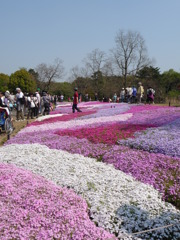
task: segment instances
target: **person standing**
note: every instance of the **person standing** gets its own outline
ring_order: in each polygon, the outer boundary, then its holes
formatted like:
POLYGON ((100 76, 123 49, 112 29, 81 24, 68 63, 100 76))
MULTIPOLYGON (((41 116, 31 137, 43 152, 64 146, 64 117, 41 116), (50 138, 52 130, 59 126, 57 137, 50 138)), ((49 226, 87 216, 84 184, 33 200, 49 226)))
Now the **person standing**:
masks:
POLYGON ((80 92, 78 97, 79 99, 79 103, 82 102, 82 94, 80 92))
POLYGON ((83 112, 77 107, 78 101, 78 96, 77 87, 76 89, 75 87, 74 92, 73 104, 72 109, 73 113, 75 113, 75 109, 79 112, 83 112))
POLYGON ((20 88, 16 88, 17 94, 16 93, 15 98, 17 106, 17 122, 18 120, 19 122, 20 118, 22 119, 20 120, 25 120, 24 117, 24 110, 25 98, 23 93, 20 88))
POLYGON ((56 107, 57 99, 57 95, 55 95, 54 98, 54 104, 56 107))
POLYGON ((88 93, 86 93, 85 96, 85 102, 88 102, 89 98, 88 93))
POLYGON ((125 91, 123 87, 120 93, 120 96, 121 102, 124 102, 125 98, 125 91))
POLYGON ((1 109, 5 109, 6 113, 8 114, 6 115, 9 115, 9 111, 8 107, 5 103, 4 99, 5 99, 4 95, 1 91, 0 94, 0 107, 1 109))
POLYGON ((154 103, 155 90, 151 87, 148 87, 147 92, 147 98, 146 102, 150 104, 153 103, 154 103))
POLYGON ((31 92, 27 98, 28 112, 27 118, 28 120, 30 116, 32 120, 33 119, 35 115, 35 105, 34 98, 32 93, 31 92))
POLYGON ((138 83, 139 86, 137 92, 137 97, 138 103, 141 103, 144 93, 144 89, 141 82, 138 83))
POLYGON ((117 95, 118 94, 114 93, 113 100, 114 103, 118 102, 117 101, 117 95))
POLYGON ((37 116, 41 113, 41 97, 39 91, 39 89, 37 89, 36 94, 35 92, 36 96, 38 102, 37 107, 38 105, 37 116))
POLYGON ((39 104, 38 99, 36 95, 36 94, 37 93, 33 94, 33 99, 35 104, 34 117, 38 118, 39 112, 39 104))
POLYGON ((49 116, 50 108, 50 99, 51 99, 48 93, 47 92, 43 92, 42 101, 43 104, 42 113, 44 115, 47 113, 49 116))
POLYGON ((62 93, 60 97, 62 103, 64 99, 64 95, 62 93))
POLYGON ((5 97, 4 102, 8 107, 11 112, 12 112, 14 103, 12 96, 8 90, 5 92, 5 97))
POLYGON ((136 101, 137 90, 135 86, 132 87, 132 92, 131 103, 135 103, 136 101))
POLYGON ((1 91, 0 93, 0 106, 3 107, 3 106, 8 107, 6 103, 5 102, 5 97, 3 93, 1 91))

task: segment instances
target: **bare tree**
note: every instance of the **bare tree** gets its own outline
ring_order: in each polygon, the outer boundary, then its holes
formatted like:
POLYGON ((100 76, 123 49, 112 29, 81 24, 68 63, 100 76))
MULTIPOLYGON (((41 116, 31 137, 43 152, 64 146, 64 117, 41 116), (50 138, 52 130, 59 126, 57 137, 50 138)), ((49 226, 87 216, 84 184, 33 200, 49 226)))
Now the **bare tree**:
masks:
POLYGON ((56 60, 55 58, 54 64, 48 66, 47 64, 43 63, 39 64, 36 68, 36 70, 38 74, 38 80, 39 80, 41 84, 41 88, 43 88, 45 90, 49 90, 51 83, 57 80, 59 80, 64 76, 64 72, 63 61, 58 58, 56 60))
POLYGON ((138 32, 134 32, 130 31, 126 32, 120 30, 117 34, 115 38, 116 47, 111 51, 112 53, 113 61, 116 67, 116 70, 123 76, 124 80, 124 86, 126 87, 127 76, 130 75, 135 75, 137 71, 138 71, 144 67, 149 66, 151 62, 147 56, 147 50, 145 46, 145 42, 142 36, 138 32))
POLYGON ((90 72, 88 67, 87 66, 79 68, 77 65, 75 66, 72 68, 71 67, 70 73, 69 82, 72 82, 78 79, 79 78, 88 78, 90 76, 90 72))
POLYGON ((105 54, 104 52, 99 50, 100 49, 96 49, 94 50, 90 53, 87 56, 84 60, 84 61, 86 68, 87 69, 88 69, 91 75, 95 73, 96 72, 101 71, 103 67, 103 63, 104 64, 106 59, 105 58, 105 54))
POLYGON ((71 73, 73 80, 77 79, 78 77, 82 77, 81 76, 80 70, 78 66, 76 66, 71 69, 71 73))
POLYGON ((114 74, 114 70, 113 61, 109 58, 110 59, 106 59, 104 64, 102 68, 102 72, 104 76, 113 76, 114 74))
POLYGON ((104 70, 104 67, 106 63, 105 54, 104 52, 99 50, 100 49, 96 49, 91 52, 92 53, 87 54, 87 57, 83 59, 82 63, 83 61, 84 66, 80 68, 77 66, 73 67, 70 72, 71 75, 70 80, 71 82, 79 77, 86 78, 90 77, 96 72, 98 72, 104 70))

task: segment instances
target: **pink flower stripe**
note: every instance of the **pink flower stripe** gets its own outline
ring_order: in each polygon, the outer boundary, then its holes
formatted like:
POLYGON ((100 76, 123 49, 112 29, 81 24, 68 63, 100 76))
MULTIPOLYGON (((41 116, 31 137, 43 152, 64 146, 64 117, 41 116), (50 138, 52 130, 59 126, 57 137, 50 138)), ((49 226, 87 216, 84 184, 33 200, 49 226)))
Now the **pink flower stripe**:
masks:
POLYGON ((73 119, 88 115, 93 114, 96 112, 94 111, 87 111, 89 112, 73 113, 66 115, 55 117, 43 120, 44 121, 38 121, 32 122, 32 123, 28 125, 28 127, 40 125, 48 123, 52 123, 60 121, 66 121, 73 120, 73 119))
POLYGON ((127 112, 131 113, 135 113, 145 111, 153 111, 159 109, 164 109, 168 108, 167 106, 163 106, 149 105, 132 105, 131 107, 127 112))
POLYGON ((0 240, 17 239, 35 239, 39 240, 60 239, 98 239, 102 240, 107 239, 116 239, 113 235, 100 228, 96 227, 95 224, 90 221, 87 212, 87 205, 85 201, 71 190, 59 187, 39 176, 33 174, 29 171, 21 169, 9 164, 2 164, 1 162, 0 167, 0 226, 0 240))
POLYGON ((52 119, 48 119, 46 124, 39 125, 35 126, 31 126, 30 128, 25 128, 20 131, 23 132, 38 132, 48 130, 69 129, 67 128, 72 129, 82 128, 83 126, 89 128, 93 126, 94 125, 98 126, 107 123, 105 124, 111 123, 127 121, 127 119, 131 118, 132 117, 132 113, 127 113, 129 114, 121 114, 113 116, 113 119, 112 116, 104 116, 96 118, 81 119, 81 118, 74 119, 70 121, 61 121, 61 124, 58 123, 60 122, 54 122, 50 123, 48 122, 52 119))
POLYGON ((118 140, 130 138, 130 137, 133 138, 135 132, 139 131, 144 130, 150 127, 153 127, 153 125, 140 125, 136 124, 134 125, 130 124, 126 124, 114 123, 115 124, 101 126, 89 128, 83 128, 75 130, 68 130, 56 131, 55 133, 61 136, 66 136, 64 135, 76 137, 80 139, 86 138, 87 139, 91 142, 96 143, 105 143, 111 145, 116 144, 118 140))
POLYGON ((180 109, 179 109, 175 107, 165 107, 149 105, 144 105, 142 106, 133 106, 125 113, 133 113, 133 118, 132 118, 127 121, 128 123, 137 124, 152 124, 157 126, 161 126, 165 124, 169 123, 179 118, 180 118, 180 109))

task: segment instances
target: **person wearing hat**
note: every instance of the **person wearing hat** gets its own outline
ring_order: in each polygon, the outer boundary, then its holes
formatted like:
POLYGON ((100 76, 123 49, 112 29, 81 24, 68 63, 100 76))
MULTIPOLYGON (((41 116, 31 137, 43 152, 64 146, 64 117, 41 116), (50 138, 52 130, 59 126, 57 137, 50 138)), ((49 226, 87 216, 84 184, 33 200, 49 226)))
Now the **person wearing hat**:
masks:
POLYGON ((11 112, 13 109, 13 105, 14 103, 13 98, 9 91, 7 90, 5 93, 4 102, 8 107, 10 110, 11 112))
POLYGON ((20 88, 16 88, 17 94, 16 92, 15 98, 17 106, 17 121, 24 120, 25 120, 24 117, 24 101, 23 103, 24 99, 24 95, 20 88))
POLYGON ((50 110, 50 100, 51 100, 47 92, 43 91, 42 96, 42 114, 44 115, 48 114, 49 116, 50 110))
POLYGON ((83 112, 77 107, 78 101, 78 95, 77 88, 74 88, 74 93, 73 104, 72 109, 73 113, 75 113, 75 109, 79 112, 83 112))
POLYGON ((38 117, 38 116, 41 112, 41 97, 39 92, 40 90, 38 87, 37 90, 35 93, 37 100, 37 104, 36 113, 36 117, 38 117))
POLYGON ((138 83, 139 87, 138 85, 137 95, 137 99, 138 103, 141 103, 144 93, 144 89, 141 82, 138 83))

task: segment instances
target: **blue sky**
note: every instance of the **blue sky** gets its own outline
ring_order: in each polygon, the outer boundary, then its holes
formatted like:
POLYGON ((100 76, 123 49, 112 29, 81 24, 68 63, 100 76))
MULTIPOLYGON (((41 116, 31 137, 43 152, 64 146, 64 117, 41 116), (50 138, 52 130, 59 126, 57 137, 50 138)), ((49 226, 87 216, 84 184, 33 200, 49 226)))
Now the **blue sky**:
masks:
POLYGON ((0 72, 4 73, 9 75, 22 67, 28 68, 34 68, 41 63, 52 64, 56 57, 62 59, 67 74, 63 80, 65 81, 68 77, 69 72, 71 68, 77 65, 81 67, 84 58, 96 48, 108 54, 110 49, 115 46, 115 36, 119 30, 126 30, 137 31, 141 34, 145 41, 149 57, 156 59, 155 67, 159 67, 162 72, 171 69, 180 72, 180 29, 179 31, 180 16, 179 12, 180 6, 180 0, 0 0, 0 72))

